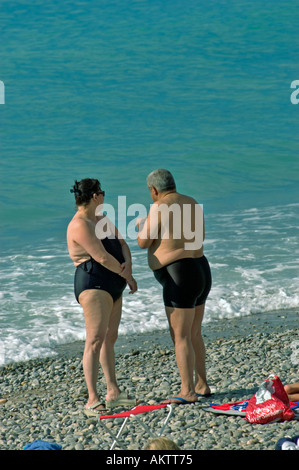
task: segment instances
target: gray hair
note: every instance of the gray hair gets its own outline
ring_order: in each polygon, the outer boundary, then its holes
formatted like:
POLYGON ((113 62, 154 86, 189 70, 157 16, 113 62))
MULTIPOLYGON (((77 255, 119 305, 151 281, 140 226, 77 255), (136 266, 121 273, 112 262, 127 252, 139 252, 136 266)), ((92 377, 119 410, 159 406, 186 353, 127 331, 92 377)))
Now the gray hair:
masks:
POLYGON ((149 189, 154 186, 157 190, 157 191, 161 193, 170 190, 176 189, 176 185, 174 179, 172 175, 168 170, 164 169, 159 169, 152 171, 147 177, 147 185, 149 189))

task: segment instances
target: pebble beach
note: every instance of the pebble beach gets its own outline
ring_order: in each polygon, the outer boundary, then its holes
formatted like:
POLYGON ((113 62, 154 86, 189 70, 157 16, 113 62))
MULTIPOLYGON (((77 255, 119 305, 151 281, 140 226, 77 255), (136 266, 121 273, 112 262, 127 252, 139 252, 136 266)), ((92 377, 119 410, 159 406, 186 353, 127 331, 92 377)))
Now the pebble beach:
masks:
MULTIPOLYGON (((200 399, 195 405, 175 405, 173 415, 163 434, 174 442, 184 451, 221 450, 274 450, 277 439, 299 435, 299 421, 295 419, 291 421, 274 422, 262 425, 249 423, 240 416, 215 415, 202 409, 213 402, 219 404, 239 401, 251 398, 261 384, 271 374, 278 375, 283 384, 299 381, 298 354, 294 356, 294 342, 299 340, 299 311, 289 311, 220 321, 215 324, 204 324, 203 331, 206 347, 206 361, 209 384, 217 389, 212 397, 200 399)), ((5 365, 0 369, 1 377, 0 408, 1 417, 0 428, 0 450, 22 450, 25 445, 39 439, 61 445, 63 450, 109 450, 112 443, 111 436, 105 432, 98 419, 84 416, 84 406, 87 400, 87 394, 82 367, 82 354, 84 346, 82 342, 57 348, 56 356, 5 365)), ((156 404, 179 392, 180 382, 169 332, 164 331, 118 338, 116 349, 116 369, 120 387, 139 400, 141 404, 156 404)), ((123 435, 125 449, 134 451, 143 449, 148 440, 139 424, 133 422, 123 435)), ((151 430, 156 431, 161 422, 160 411, 144 417, 151 430)), ((98 385, 99 395, 105 397, 105 384, 100 370, 98 385)), ((114 430, 120 426, 120 420, 107 420, 106 425, 114 430)))

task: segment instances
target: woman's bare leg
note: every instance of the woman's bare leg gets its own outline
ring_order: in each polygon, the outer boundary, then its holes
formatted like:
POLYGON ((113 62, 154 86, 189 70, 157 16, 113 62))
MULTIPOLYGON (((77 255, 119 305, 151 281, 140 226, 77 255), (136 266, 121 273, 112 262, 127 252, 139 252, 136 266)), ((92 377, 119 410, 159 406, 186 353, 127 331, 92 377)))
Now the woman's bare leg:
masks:
POLYGON ((105 337, 109 322, 110 315, 113 308, 113 301, 111 296, 107 292, 100 290, 93 289, 83 291, 79 297, 79 301, 83 309, 85 319, 86 331, 86 339, 83 360, 83 367, 88 393, 88 401, 86 407, 90 406, 97 402, 99 399, 97 392, 97 381, 99 369, 99 361, 100 351, 105 337))
POLYGON ((116 301, 114 302, 109 321, 108 326, 104 340, 102 346, 100 353, 100 361, 106 381, 107 386, 107 390, 106 401, 113 401, 120 395, 120 390, 117 383, 115 371, 115 355, 114 346, 118 336, 118 330, 121 318, 122 308, 122 296, 116 301))

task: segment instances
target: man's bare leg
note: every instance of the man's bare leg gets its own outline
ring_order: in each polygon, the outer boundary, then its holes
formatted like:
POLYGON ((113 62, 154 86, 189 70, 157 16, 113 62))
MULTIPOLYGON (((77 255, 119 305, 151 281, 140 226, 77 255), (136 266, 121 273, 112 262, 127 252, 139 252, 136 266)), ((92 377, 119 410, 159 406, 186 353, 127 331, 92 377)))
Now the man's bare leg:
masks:
MULTIPOLYGON (((177 396, 191 402, 196 402, 198 398, 195 393, 193 376, 195 363, 195 356, 191 339, 191 328, 193 323, 195 312, 195 308, 182 309, 184 308, 178 308, 166 307, 166 312, 170 328, 172 338, 174 342, 177 366, 181 377, 181 390, 177 396)), ((164 401, 168 403, 181 403, 179 400, 172 399, 164 401)))
POLYGON ((195 312, 194 321, 192 326, 191 333, 192 342, 195 353, 195 392, 202 395, 208 394, 211 392, 207 382, 205 361, 206 357, 206 351, 204 341, 203 341, 201 329, 204 312, 205 305, 203 304, 195 307, 195 312))

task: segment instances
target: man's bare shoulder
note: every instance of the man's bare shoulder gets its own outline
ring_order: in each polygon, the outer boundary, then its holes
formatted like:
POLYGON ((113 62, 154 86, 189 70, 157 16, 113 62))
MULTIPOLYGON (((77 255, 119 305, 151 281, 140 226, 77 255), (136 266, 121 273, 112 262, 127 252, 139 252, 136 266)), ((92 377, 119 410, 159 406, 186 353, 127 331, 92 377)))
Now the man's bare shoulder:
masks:
POLYGON ((175 194, 170 194, 167 202, 169 203, 167 204, 177 204, 181 205, 184 204, 190 204, 194 205, 198 203, 197 202, 193 197, 183 194, 179 193, 173 193, 175 194))
POLYGON ((183 203, 186 203, 197 204, 197 201, 192 197, 187 195, 181 194, 180 193, 180 198, 183 203))

